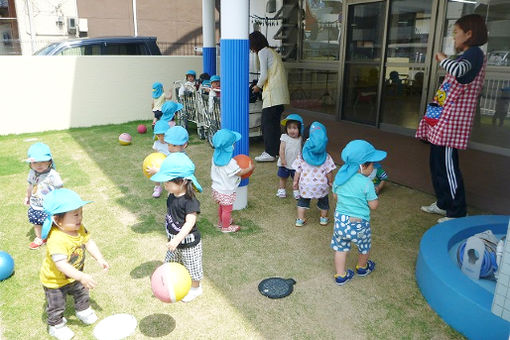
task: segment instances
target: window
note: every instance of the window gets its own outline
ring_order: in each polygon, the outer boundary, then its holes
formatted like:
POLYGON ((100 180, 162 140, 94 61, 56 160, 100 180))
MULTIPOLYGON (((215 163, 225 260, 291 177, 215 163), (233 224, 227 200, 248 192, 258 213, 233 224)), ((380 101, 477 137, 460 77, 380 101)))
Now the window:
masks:
POLYGON ((146 46, 142 43, 107 43, 102 54, 107 55, 149 55, 146 46))

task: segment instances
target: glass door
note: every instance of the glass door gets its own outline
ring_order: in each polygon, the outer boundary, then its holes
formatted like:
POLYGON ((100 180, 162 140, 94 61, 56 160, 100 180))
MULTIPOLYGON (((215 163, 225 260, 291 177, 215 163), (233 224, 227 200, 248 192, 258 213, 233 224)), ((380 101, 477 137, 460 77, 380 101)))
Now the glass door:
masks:
POLYGON ((377 118, 381 70, 381 63, 383 55, 383 42, 385 25, 386 1, 377 1, 379 2, 360 3, 348 5, 345 52, 345 59, 342 104, 342 119, 372 125, 377 125, 377 118))

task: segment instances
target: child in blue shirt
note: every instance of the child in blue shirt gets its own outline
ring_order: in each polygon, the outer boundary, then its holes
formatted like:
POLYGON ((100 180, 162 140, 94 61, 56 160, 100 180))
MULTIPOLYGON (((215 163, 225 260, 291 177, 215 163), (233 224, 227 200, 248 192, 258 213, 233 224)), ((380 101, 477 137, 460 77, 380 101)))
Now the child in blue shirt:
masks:
POLYGON ((380 163, 376 162, 374 163, 373 164, 373 169, 372 173, 368 176, 372 181, 374 184, 376 194, 380 194, 380 193, 384 186, 386 181, 388 180, 388 176, 386 172, 382 167, 380 163))
POLYGON ((339 285, 343 285, 353 278, 355 272, 351 269, 345 270, 346 257, 350 249, 351 242, 357 245, 359 253, 356 271, 357 276, 365 276, 371 273, 375 268, 375 263, 369 259, 371 243, 370 210, 375 210, 378 205, 378 200, 373 183, 368 176, 373 172, 375 162, 382 161, 386 156, 386 152, 377 150, 369 143, 363 140, 355 140, 348 143, 342 152, 341 157, 345 163, 338 172, 333 183, 333 193, 337 201, 334 230, 331 242, 331 247, 335 252, 334 260, 336 269, 335 282, 339 285))

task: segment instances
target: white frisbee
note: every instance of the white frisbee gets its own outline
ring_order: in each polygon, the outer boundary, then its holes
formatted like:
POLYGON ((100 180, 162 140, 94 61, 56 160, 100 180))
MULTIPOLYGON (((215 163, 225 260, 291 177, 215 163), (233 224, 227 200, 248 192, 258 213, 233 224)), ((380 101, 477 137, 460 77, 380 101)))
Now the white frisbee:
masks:
POLYGON ((129 314, 114 314, 100 321, 95 327, 93 333, 96 339, 101 340, 120 340, 125 338, 131 335, 135 330, 137 326, 137 321, 135 317, 129 314))

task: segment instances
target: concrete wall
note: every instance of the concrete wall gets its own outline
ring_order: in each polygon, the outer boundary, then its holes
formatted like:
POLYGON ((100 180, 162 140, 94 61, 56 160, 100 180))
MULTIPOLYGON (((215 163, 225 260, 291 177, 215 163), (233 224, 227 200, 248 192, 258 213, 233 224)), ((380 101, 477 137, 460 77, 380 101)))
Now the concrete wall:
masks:
POLYGON ((152 84, 156 81, 163 82, 166 93, 175 80, 183 79, 185 70, 194 69, 200 74, 202 67, 202 57, 180 57, 168 56, 146 57, 123 56, 49 57, 15 56, 0 56, 0 63, 3 71, 0 86, 0 135, 67 129, 73 127, 84 127, 96 125, 114 124, 143 119, 152 119, 151 102, 152 84))

